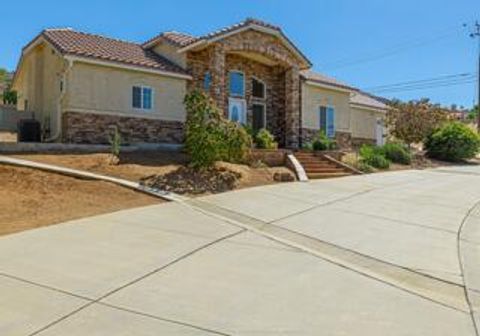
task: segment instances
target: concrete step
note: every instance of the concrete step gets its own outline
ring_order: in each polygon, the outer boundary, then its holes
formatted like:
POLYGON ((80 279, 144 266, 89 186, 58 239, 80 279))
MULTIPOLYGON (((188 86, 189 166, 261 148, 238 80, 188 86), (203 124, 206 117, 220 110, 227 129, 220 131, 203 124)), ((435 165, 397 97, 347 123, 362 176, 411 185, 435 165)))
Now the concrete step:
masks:
POLYGON ((308 178, 311 179, 322 179, 333 178, 349 176, 352 174, 344 172, 340 172, 338 173, 311 173, 313 174, 307 173, 308 178))
POLYGON ((345 169, 334 167, 330 168, 321 168, 309 169, 305 169, 307 175, 312 174, 321 174, 340 173, 346 173, 345 169))

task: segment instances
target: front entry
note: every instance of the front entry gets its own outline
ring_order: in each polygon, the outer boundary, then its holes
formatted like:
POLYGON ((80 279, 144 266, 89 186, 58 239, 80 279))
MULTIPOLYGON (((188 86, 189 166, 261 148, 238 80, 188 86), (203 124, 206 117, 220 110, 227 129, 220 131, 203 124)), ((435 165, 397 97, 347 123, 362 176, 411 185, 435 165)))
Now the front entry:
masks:
POLYGON ((246 103, 245 99, 233 98, 229 98, 229 107, 228 112, 229 110, 228 116, 229 120, 243 124, 246 124, 246 103))
POLYGON ((382 119, 381 118, 377 118, 376 121, 375 129, 376 145, 379 146, 383 146, 385 143, 384 123, 382 119))

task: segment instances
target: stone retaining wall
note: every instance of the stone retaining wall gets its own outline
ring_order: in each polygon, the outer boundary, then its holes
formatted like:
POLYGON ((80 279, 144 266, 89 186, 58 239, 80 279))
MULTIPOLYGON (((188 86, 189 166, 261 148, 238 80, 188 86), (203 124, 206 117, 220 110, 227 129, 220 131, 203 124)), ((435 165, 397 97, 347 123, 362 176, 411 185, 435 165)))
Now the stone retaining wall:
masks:
POLYGON ((120 116, 84 113, 67 112, 63 114, 62 123, 62 141, 66 143, 91 144, 109 144, 111 138, 115 127, 117 127, 121 135, 123 143, 166 143, 179 144, 183 142, 184 138, 184 122, 120 116))

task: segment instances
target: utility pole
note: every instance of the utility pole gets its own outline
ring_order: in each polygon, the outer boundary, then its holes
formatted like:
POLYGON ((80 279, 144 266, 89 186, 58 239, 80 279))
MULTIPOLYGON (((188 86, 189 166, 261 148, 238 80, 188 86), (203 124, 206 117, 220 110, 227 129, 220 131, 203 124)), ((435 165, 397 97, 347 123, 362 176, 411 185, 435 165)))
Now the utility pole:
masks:
POLYGON ((480 22, 476 21, 473 27, 473 29, 471 33, 470 32, 470 37, 474 39, 478 39, 478 80, 477 87, 478 91, 477 104, 478 108, 477 119, 477 128, 479 133, 480 131, 480 22))

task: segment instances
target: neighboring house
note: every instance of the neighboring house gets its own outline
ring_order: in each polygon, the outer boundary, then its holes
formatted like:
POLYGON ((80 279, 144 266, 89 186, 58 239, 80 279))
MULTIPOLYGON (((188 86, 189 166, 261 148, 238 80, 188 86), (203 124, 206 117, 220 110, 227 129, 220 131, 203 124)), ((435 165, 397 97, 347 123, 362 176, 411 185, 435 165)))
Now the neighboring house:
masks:
POLYGON ((117 126, 127 142, 159 142, 178 143, 183 141, 183 127, 186 116, 183 100, 186 93, 196 88, 206 90, 231 120, 249 124, 255 129, 266 128, 272 132, 281 146, 295 148, 309 140, 322 129, 331 137, 336 137, 341 146, 349 146, 353 143, 377 141, 379 131, 378 120, 383 119, 387 106, 351 86, 308 70, 313 66, 306 57, 278 27, 255 19, 248 19, 242 23, 199 37, 176 32, 166 32, 142 44, 132 43, 66 29, 46 29, 23 49, 13 84, 19 95, 18 109, 32 111, 50 137, 45 140, 81 143, 107 143, 113 126, 117 126))

